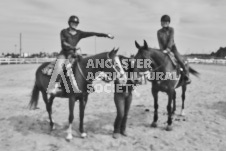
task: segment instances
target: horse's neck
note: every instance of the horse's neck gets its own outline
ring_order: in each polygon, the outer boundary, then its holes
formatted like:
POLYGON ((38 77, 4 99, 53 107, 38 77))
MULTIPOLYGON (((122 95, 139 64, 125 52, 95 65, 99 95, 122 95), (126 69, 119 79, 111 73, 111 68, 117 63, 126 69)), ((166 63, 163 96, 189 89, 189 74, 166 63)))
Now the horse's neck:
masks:
POLYGON ((99 59, 101 62, 101 59, 106 60, 107 58, 107 53, 105 56, 105 53, 101 53, 103 54, 100 54, 88 57, 82 59, 79 63, 83 72, 84 76, 87 76, 88 73, 92 73, 93 75, 94 76, 95 76, 97 72, 101 70, 101 67, 98 66, 97 68, 96 63, 96 59, 99 59))
POLYGON ((165 72, 169 62, 168 59, 168 57, 159 50, 155 49, 154 49, 152 50, 151 51, 151 57, 154 62, 154 70, 165 72))

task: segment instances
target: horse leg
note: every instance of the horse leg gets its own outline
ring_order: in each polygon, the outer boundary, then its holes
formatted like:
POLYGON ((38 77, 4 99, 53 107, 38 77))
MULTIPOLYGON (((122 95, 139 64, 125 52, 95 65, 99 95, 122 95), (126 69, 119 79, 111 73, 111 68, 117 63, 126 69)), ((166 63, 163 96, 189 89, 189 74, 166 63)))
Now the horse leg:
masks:
POLYGON ((186 89, 186 85, 183 85, 182 88, 182 103, 181 116, 184 116, 185 115, 184 108, 185 95, 186 89))
POLYGON ((125 102, 123 94, 115 93, 114 96, 114 100, 117 111, 117 115, 114 123, 114 127, 113 138, 117 139, 118 138, 120 137, 121 126, 122 120, 124 116, 125 102))
POLYGON ((130 92, 129 96, 126 97, 125 102, 125 111, 121 126, 121 134, 125 136, 127 136, 126 129, 126 125, 129 111, 132 100, 132 95, 130 92))
POLYGON ((80 125, 79 129, 81 134, 81 137, 84 138, 87 136, 87 133, 84 132, 84 127, 83 126, 84 120, 84 116, 85 108, 87 103, 88 97, 88 93, 82 95, 84 96, 80 99, 79 100, 80 105, 79 103, 80 113, 80 125))
POLYGON ((176 108, 176 90, 174 90, 173 95, 173 109, 172 114, 175 114, 176 108))
POLYGON ((152 93, 154 100, 154 116, 153 121, 151 125, 151 127, 155 127, 153 128, 157 127, 158 113, 158 90, 155 89, 153 85, 152 89, 152 93))
POLYGON ((73 138, 72 133, 72 124, 74 117, 74 112, 73 114, 74 110, 74 105, 76 100, 75 97, 71 96, 69 99, 69 124, 68 133, 66 138, 67 140, 71 140, 73 138))
POLYGON ((51 130, 54 130, 55 128, 54 121, 52 117, 52 107, 53 101, 55 97, 56 96, 51 95, 49 99, 49 103, 47 111, 48 111, 50 122, 51 130))
POLYGON ((166 128, 167 131, 171 131, 172 129, 172 108, 171 107, 172 101, 174 90, 169 90, 168 95, 168 106, 167 104, 168 117, 167 124, 168 124, 166 128))
MULTIPOLYGON (((54 123, 53 122, 51 115, 51 109, 50 111, 52 104, 52 102, 50 105, 47 94, 43 89, 42 93, 43 99, 46 105, 46 109, 48 113, 49 117, 50 126, 50 130, 54 129, 53 128, 54 123)), ((53 99, 52 100, 53 102, 53 99)))

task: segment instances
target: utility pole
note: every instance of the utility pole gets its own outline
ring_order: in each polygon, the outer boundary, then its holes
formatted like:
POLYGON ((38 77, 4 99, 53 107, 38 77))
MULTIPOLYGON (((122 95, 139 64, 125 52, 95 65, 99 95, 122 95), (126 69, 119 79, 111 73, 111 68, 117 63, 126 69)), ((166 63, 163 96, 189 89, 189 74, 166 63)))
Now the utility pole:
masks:
POLYGON ((16 53, 17 48, 17 45, 15 43, 14 47, 15 45, 15 55, 17 52, 16 53))
POLYGON ((95 37, 95 56, 96 54, 96 35, 95 37))
POLYGON ((22 54, 22 33, 20 33, 20 57, 22 54))

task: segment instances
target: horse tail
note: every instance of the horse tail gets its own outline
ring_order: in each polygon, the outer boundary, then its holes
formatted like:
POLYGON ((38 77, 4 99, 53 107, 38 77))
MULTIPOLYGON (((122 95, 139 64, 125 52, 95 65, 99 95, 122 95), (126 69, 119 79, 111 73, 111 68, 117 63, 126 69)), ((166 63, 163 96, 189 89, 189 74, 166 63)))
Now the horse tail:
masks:
POLYGON ((35 81, 35 84, 33 88, 31 98, 28 106, 29 106, 30 109, 35 109, 37 107, 39 96, 39 91, 40 91, 35 81))
POLYGON ((200 73, 196 71, 196 70, 191 67, 189 67, 189 72, 194 75, 194 76, 199 77, 199 75, 200 73))

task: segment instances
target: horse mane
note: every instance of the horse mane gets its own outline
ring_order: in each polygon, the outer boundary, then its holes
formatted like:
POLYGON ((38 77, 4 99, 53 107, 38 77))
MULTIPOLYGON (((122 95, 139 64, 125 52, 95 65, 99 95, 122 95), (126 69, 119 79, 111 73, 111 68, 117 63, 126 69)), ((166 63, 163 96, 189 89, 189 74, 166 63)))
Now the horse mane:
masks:
POLYGON ((165 63, 167 58, 168 58, 162 51, 162 50, 154 48, 149 47, 148 50, 150 53, 151 57, 155 63, 160 64, 164 63, 164 61, 165 63))

